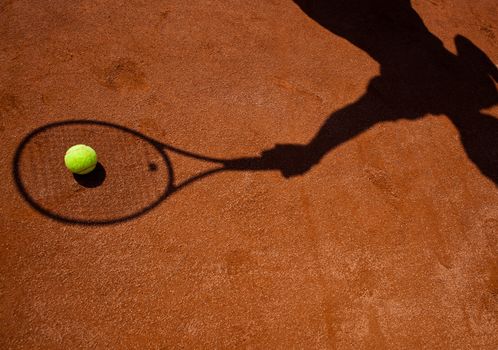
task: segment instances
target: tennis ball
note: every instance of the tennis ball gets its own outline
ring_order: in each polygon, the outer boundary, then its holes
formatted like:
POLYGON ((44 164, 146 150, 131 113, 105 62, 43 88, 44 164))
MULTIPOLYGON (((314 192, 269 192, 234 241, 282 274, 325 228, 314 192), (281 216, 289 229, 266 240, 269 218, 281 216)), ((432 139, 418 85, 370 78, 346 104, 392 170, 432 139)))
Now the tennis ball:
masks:
POLYGON ((65 164, 68 169, 73 173, 82 175, 90 172, 95 169, 97 162, 97 155, 94 149, 86 145, 79 144, 71 147, 67 150, 64 159, 65 164))

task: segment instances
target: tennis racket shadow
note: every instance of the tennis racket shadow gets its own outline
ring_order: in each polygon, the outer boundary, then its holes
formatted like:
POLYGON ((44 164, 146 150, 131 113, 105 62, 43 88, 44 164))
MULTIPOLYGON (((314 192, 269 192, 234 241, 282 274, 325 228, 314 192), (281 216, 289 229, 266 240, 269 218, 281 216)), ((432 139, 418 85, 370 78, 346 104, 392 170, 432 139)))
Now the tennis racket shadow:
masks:
MULTIPOLYGON (((259 156, 228 159, 211 157, 181 149, 154 139, 137 131, 117 124, 94 120, 66 120, 45 125, 34 130, 24 137, 15 151, 12 167, 14 181, 20 194, 29 205, 45 216, 63 223, 83 225, 111 225, 135 219, 149 212, 175 193, 196 182, 218 173, 230 171, 255 171, 278 170, 293 166, 288 160, 301 156, 297 153, 291 154, 299 149, 291 146, 283 152, 264 152, 259 156), (72 176, 63 165, 63 156, 67 147, 80 143, 87 143, 97 150, 99 158, 97 168, 90 174, 83 176, 72 176), (170 157, 172 153, 212 164, 208 169, 198 172, 186 179, 177 181, 174 167, 170 157)), ((295 158, 295 164, 304 163, 295 158)))

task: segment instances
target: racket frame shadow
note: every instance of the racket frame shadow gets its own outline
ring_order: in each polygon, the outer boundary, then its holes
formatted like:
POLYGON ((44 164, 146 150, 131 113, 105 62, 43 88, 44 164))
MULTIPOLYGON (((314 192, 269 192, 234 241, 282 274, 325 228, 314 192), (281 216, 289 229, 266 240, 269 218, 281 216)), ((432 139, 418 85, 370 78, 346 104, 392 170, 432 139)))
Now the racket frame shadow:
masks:
POLYGON ((132 129, 119 125, 102 121, 73 119, 47 124, 32 131, 22 139, 15 152, 12 162, 12 175, 17 188, 24 200, 37 211, 50 218, 63 223, 70 224, 92 226, 110 225, 125 222, 136 218, 150 211, 156 207, 169 196, 187 184, 185 182, 179 186, 174 186, 174 171, 171 161, 165 151, 168 146, 157 141, 132 129), (59 214, 52 211, 44 207, 35 200, 28 192, 21 178, 20 163, 23 152, 28 143, 36 136, 53 128, 70 125, 83 125, 90 126, 94 125, 112 128, 131 134, 136 137, 149 143, 159 152, 166 168, 168 179, 163 192, 151 203, 130 214, 119 217, 108 219, 82 219, 59 214))

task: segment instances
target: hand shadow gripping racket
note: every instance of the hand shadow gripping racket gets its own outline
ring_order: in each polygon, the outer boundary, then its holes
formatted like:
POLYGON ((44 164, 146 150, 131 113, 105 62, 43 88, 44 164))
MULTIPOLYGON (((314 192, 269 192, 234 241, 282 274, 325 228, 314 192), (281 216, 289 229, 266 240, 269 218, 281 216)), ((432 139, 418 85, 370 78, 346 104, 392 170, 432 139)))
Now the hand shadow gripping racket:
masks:
POLYGON ((13 174, 15 182, 21 194, 28 203, 39 212, 53 219, 66 223, 86 225, 103 225, 123 222, 137 217, 148 212, 174 193, 194 182, 216 173, 227 171, 281 170, 284 175, 292 173, 296 175, 299 171, 289 171, 293 164, 302 164, 304 146, 290 145, 277 145, 274 149, 263 152, 262 156, 232 159, 222 159, 204 156, 191 152, 185 151, 153 139, 134 130, 108 122, 89 120, 68 120, 45 125, 32 131, 21 142, 16 151, 13 161, 13 174), (89 175, 71 177, 61 161, 68 147, 81 143, 91 145, 98 153, 99 163, 96 169, 89 175), (213 164, 212 168, 197 174, 179 183, 175 182, 175 172, 168 152, 175 153, 213 164), (91 190, 84 189, 92 186, 91 190))

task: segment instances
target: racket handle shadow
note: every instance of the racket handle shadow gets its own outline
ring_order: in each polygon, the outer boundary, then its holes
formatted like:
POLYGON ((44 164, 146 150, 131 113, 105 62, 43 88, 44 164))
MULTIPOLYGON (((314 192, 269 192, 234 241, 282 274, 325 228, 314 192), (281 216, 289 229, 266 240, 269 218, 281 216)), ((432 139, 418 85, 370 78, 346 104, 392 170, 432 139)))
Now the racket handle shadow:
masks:
MULTIPOLYGON (((251 171, 266 170, 270 170, 269 165, 262 157, 242 157, 244 158, 239 158, 227 160, 223 162, 223 170, 244 171, 251 171)), ((272 168, 275 169, 277 168, 272 168)))
POLYGON ((278 170, 286 178, 304 174, 314 165, 318 163, 319 159, 311 149, 307 145, 289 144, 278 144, 273 148, 262 152, 261 156, 255 157, 249 157, 232 159, 223 161, 223 170, 242 171, 267 171, 278 170))

